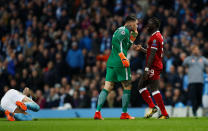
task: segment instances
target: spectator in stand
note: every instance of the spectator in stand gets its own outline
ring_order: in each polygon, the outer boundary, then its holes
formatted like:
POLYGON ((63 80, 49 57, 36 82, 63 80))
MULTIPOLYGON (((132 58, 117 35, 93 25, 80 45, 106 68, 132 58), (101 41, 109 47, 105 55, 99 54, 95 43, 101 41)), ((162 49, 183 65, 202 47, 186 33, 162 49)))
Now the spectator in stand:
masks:
POLYGON ((59 101, 59 105, 58 109, 62 109, 60 110, 67 109, 71 109, 72 107, 72 97, 68 94, 66 92, 64 88, 62 86, 60 89, 60 96, 58 97, 60 97, 59 101))
POLYGON ((54 63, 51 61, 49 61, 46 68, 45 67, 44 78, 44 83, 49 84, 51 86, 53 86, 55 83, 55 74, 54 63))
POLYGON ((73 98, 74 108, 79 108, 80 99, 79 96, 79 92, 77 91, 76 90, 73 94, 73 98))
POLYGON ((41 90, 37 90, 35 96, 36 94, 36 102, 40 107, 40 109, 43 109, 45 106, 46 101, 43 95, 41 90))
POLYGON ((92 49, 92 44, 91 46, 92 40, 89 36, 89 32, 86 28, 84 31, 84 37, 80 40, 80 44, 79 45, 81 49, 85 49, 84 48, 88 50, 86 51, 91 51, 92 49))
POLYGON ((175 82, 174 85, 174 87, 179 88, 182 92, 183 88, 182 90, 183 82, 184 70, 182 66, 178 66, 176 76, 176 78, 174 82, 175 82))
POLYGON ((79 92, 80 92, 80 96, 79 101, 80 99, 79 104, 79 108, 89 108, 90 106, 90 99, 88 95, 86 93, 86 89, 84 87, 80 87, 79 92))
POLYGON ((176 107, 184 107, 185 98, 184 97, 181 93, 180 89, 176 88, 175 88, 173 92, 173 105, 176 107))
POLYGON ((91 108, 96 109, 96 105, 99 94, 97 90, 95 89, 92 90, 91 104, 91 108))
POLYGON ((172 107, 173 104, 173 102, 172 98, 173 100, 172 95, 172 91, 170 90, 166 90, 165 94, 165 98, 164 101, 165 99, 164 104, 167 105, 171 105, 172 107))
POLYGON ((50 89, 50 94, 46 99, 46 108, 53 108, 58 107, 59 103, 59 98, 58 94, 55 93, 55 89, 53 88, 50 89))
POLYGON ((108 32, 106 29, 103 34, 103 35, 100 48, 100 52, 104 53, 104 51, 111 48, 111 37, 110 37, 108 32))
POLYGON ((176 81, 176 76, 177 78, 175 68, 173 65, 170 67, 170 72, 168 72, 166 78, 167 76, 167 80, 173 87, 176 81))
POLYGON ((70 72, 72 75, 79 74, 82 69, 83 69, 84 65, 84 60, 82 52, 79 48, 78 50, 78 44, 75 42, 73 42, 72 45, 72 49, 69 50, 66 57, 66 61, 70 69, 70 72))

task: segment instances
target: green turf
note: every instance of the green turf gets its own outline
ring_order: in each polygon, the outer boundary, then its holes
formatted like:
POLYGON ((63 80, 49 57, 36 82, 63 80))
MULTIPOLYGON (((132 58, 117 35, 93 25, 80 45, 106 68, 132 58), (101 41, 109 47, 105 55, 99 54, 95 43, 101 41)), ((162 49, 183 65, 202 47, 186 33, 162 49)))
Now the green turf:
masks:
POLYGON ((107 118, 104 120, 80 119, 40 119, 32 121, 24 121, 26 122, 20 121, 10 122, 5 119, 0 119, 0 131, 147 131, 145 130, 152 131, 208 131, 208 118, 197 118, 199 119, 191 118, 172 118, 168 120, 158 120, 154 118, 148 119, 137 118, 136 120, 119 120, 118 118, 108 119, 107 118))

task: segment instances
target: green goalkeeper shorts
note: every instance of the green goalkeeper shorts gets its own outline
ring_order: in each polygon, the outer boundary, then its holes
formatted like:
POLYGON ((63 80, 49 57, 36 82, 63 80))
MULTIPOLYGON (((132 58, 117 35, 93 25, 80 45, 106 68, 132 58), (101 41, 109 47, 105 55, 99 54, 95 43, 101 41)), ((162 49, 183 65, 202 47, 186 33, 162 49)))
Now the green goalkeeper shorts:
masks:
POLYGON ((127 80, 131 80, 131 74, 130 67, 127 68, 123 67, 107 67, 106 74, 106 81, 117 82, 119 82, 127 80))

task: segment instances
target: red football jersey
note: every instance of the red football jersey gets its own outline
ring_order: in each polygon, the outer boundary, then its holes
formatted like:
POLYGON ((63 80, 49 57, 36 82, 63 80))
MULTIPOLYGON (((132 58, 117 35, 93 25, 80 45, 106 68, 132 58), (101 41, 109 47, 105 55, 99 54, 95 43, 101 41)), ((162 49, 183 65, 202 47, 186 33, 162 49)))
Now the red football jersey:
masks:
POLYGON ((152 48, 156 49, 157 51, 154 59, 152 64, 150 68, 152 68, 158 70, 162 70, 163 68, 162 60, 163 54, 163 38, 160 32, 158 31, 157 31, 153 33, 148 42, 147 49, 146 64, 147 66, 147 62, 150 55, 151 49, 152 48))

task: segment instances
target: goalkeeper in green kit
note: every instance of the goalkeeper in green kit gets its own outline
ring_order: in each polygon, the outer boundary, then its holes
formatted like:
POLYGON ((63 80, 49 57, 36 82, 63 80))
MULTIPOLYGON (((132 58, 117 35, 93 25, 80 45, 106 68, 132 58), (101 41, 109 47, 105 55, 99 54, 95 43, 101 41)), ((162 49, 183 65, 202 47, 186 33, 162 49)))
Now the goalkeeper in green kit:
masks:
MULTIPOLYGON (((127 112, 128 105, 130 100, 131 86, 131 76, 130 65, 128 59, 126 58, 127 54, 127 52, 132 45, 138 35, 137 28, 138 21, 136 17, 132 16, 127 16, 125 20, 125 25, 121 27, 118 28, 114 33, 112 39, 112 50, 109 58, 107 62, 106 78, 105 85, 101 92, 100 92, 97 105, 97 109, 94 116, 94 119, 103 119, 100 112, 103 105, 109 92, 113 89, 115 81, 116 82, 121 82, 122 85, 124 89, 122 99, 122 113, 120 119, 135 119, 135 117, 130 116, 127 112)), ((137 48, 138 50, 138 45, 137 48)))

